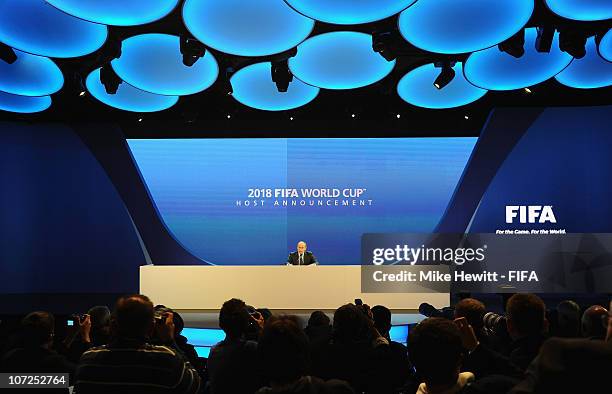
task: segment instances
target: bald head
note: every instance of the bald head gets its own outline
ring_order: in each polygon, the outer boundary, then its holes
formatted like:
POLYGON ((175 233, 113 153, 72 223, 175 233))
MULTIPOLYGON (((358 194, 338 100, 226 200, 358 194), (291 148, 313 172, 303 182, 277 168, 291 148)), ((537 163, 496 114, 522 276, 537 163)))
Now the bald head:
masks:
POLYGON ((608 311, 603 307, 599 305, 594 305, 586 309, 582 317, 581 326, 582 324, 582 336, 588 338, 592 337, 597 338, 605 338, 606 331, 608 311))

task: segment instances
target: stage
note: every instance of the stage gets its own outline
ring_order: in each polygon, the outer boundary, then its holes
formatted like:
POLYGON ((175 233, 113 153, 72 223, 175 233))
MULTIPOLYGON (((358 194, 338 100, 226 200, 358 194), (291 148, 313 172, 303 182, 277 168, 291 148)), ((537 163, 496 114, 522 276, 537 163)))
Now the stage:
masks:
POLYGON ((353 302, 357 298, 370 305, 384 305, 396 313, 411 314, 416 312, 421 303, 426 302, 438 308, 449 306, 449 293, 361 293, 361 266, 196 266, 161 266, 147 265, 140 267, 140 292, 147 295, 158 304, 163 304, 178 311, 192 313, 216 313, 224 302, 231 298, 239 298, 257 308, 267 308, 273 311, 306 315, 315 310, 333 311, 343 304, 353 302))

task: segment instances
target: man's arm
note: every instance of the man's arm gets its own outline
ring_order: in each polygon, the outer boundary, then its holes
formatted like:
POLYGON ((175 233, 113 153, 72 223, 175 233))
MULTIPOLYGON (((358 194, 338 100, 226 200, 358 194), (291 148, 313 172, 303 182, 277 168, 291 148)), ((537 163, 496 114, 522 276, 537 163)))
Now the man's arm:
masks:
POLYGON ((288 256, 287 263, 287 265, 293 265, 292 258, 292 254, 291 252, 288 256))
POLYGON ((310 251, 312 258, 312 263, 310 264, 317 265, 318 263, 318 261, 315 255, 311 252, 310 251))

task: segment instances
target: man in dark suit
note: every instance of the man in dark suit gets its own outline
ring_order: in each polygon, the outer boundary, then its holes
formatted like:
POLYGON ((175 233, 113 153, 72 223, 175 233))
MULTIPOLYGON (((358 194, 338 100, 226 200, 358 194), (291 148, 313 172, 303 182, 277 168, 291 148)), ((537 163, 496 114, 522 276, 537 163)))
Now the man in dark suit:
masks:
POLYGON ((287 261, 287 265, 304 265, 319 264, 316 258, 312 252, 306 250, 307 246, 304 241, 300 241, 297 245, 297 251, 289 254, 287 261))

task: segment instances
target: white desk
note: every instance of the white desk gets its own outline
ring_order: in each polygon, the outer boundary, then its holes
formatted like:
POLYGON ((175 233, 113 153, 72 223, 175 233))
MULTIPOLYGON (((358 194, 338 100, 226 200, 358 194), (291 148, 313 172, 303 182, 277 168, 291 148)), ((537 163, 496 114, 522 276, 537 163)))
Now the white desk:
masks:
POLYGON ((223 302, 231 298, 239 298, 256 307, 266 307, 273 310, 294 311, 333 310, 358 298, 371 306, 382 304, 395 311, 416 311, 422 302, 427 302, 439 308, 449 305, 449 293, 409 293, 367 294, 361 293, 361 266, 157 266, 149 265, 140 267, 140 292, 150 297, 154 304, 163 304, 176 310, 207 311, 219 310, 223 302))

